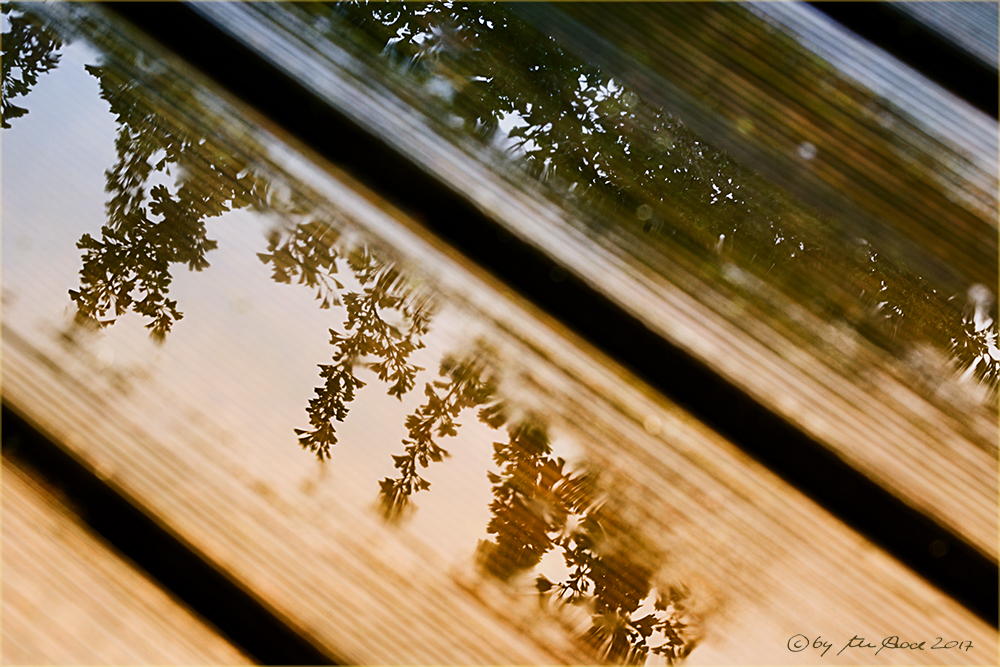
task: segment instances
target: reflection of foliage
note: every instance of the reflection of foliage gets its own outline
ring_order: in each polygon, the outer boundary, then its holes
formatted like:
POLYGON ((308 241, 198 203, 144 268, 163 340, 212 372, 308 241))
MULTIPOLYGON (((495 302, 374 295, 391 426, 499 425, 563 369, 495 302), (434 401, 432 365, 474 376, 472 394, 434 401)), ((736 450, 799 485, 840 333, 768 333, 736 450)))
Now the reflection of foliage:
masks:
POLYGON ((27 109, 13 105, 13 100, 18 97, 25 97, 37 82, 38 76, 55 68, 60 58, 58 51, 62 45, 62 40, 37 17, 22 13, 16 4, 5 3, 0 10, 11 28, 2 34, 2 53, 0 59, 2 70, 2 85, 0 89, 0 127, 10 128, 9 120, 28 114, 27 109))
MULTIPOLYGON (((568 470, 566 460, 554 456, 547 430, 538 418, 530 416, 508 425, 508 442, 495 442, 493 459, 498 472, 487 471, 494 495, 487 531, 493 538, 479 543, 479 563, 487 573, 505 581, 539 565, 546 553, 559 550, 569 571, 564 581, 554 582, 539 574, 536 585, 542 600, 557 607, 566 604, 589 608, 592 623, 582 638, 606 661, 639 665, 651 654, 660 655, 671 663, 684 657, 694 648, 695 637, 684 621, 686 590, 673 586, 663 595, 651 585, 656 566, 663 558, 641 538, 635 529, 621 524, 608 499, 600 496, 594 473, 568 470)), ((381 509, 388 520, 398 520, 416 492, 430 489, 430 483, 417 472, 449 455, 433 438, 457 435, 459 413, 468 408, 480 407, 478 419, 496 430, 509 422, 507 404, 497 394, 498 377, 494 355, 483 345, 474 353, 460 360, 446 356, 439 373, 445 379, 426 384, 427 402, 406 420, 410 438, 404 439, 405 454, 393 457, 399 477, 382 479, 380 494, 381 509)))
MULTIPOLYGON (((439 120, 439 131, 462 142, 470 137, 482 143, 506 148, 512 161, 566 202, 579 202, 579 219, 597 221, 591 229, 607 229, 607 221, 615 221, 615 242, 646 259, 659 251, 677 259, 680 246, 703 265, 727 261, 779 288, 823 317, 844 317, 874 343, 899 354, 913 341, 928 340, 947 350, 962 327, 960 313, 947 300, 945 288, 932 289, 920 275, 881 255, 874 266, 861 256, 851 236, 793 204, 767 183, 704 143, 673 116, 649 104, 597 68, 563 51, 555 41, 528 25, 502 4, 449 3, 337 4, 304 3, 298 9, 316 26, 404 82, 397 89, 439 120), (892 285, 875 301, 870 301, 884 285, 892 285)), ((693 31, 705 28, 707 11, 743 11, 733 8, 678 10, 693 31)), ((995 388, 995 375, 983 378, 995 388)))
POLYGON ((546 553, 558 548, 569 571, 564 581, 554 582, 539 574, 535 585, 544 600, 588 607, 593 621, 584 638, 604 660, 640 665, 650 653, 661 655, 671 662, 686 656, 695 645, 683 622, 685 592, 673 587, 665 597, 656 593, 651 583, 654 572, 651 566, 662 559, 631 529, 620 524, 605 498, 599 498, 595 476, 586 472, 567 472, 564 459, 553 457, 547 431, 537 420, 529 418, 509 428, 510 441, 494 443, 494 460, 501 473, 487 473, 493 485, 492 517, 487 530, 495 539, 480 543, 480 562, 486 571, 505 580, 538 564, 546 553))
POLYGON ((294 280, 316 290, 321 309, 326 309, 333 305, 340 305, 338 294, 344 285, 332 276, 338 272, 337 261, 339 254, 335 245, 339 238, 338 230, 327 221, 311 220, 295 227, 293 231, 284 238, 279 230, 274 230, 269 234, 267 253, 258 253, 259 259, 266 264, 271 264, 273 281, 280 283, 290 283, 294 280))
POLYGON ((546 430, 534 421, 525 421, 510 428, 510 441, 494 443, 494 460, 500 472, 487 474, 493 485, 494 499, 490 507, 493 516, 487 528, 488 533, 496 536, 496 543, 484 543, 481 554, 485 568, 505 581, 518 571, 535 566, 554 545, 552 536, 564 526, 570 513, 581 514, 591 505, 591 480, 585 475, 568 476, 564 471, 565 460, 550 457, 551 449, 546 430))
POLYGON ((736 230, 745 240, 736 251, 746 250, 746 263, 767 272, 779 259, 800 258, 809 248, 781 215, 781 208, 770 189, 755 181, 724 155, 711 149, 672 115, 650 105, 601 70, 563 51, 554 40, 525 24, 502 5, 482 3, 472 5, 404 3, 387 8, 344 3, 332 8, 321 5, 304 5, 302 9, 327 20, 331 32, 352 31, 351 40, 380 55, 406 77, 424 85, 426 105, 438 105, 436 116, 461 120, 463 132, 484 142, 504 145, 528 174, 548 184, 558 195, 586 202, 581 210, 589 218, 620 220, 626 230, 671 235, 673 241, 704 253, 716 249, 721 233, 731 240, 736 230))
MULTIPOLYGON (((361 287, 361 292, 348 292, 340 298, 347 312, 344 335, 330 329, 331 343, 334 347, 333 363, 320 365, 324 386, 316 388, 316 396, 310 400, 308 408, 311 430, 296 429, 301 445, 315 452, 321 458, 330 458, 330 449, 337 441, 333 420, 344 421, 357 390, 367 384, 355 375, 354 367, 360 357, 372 355, 379 360, 368 365, 381 381, 390 383, 388 394, 400 398, 413 388, 416 374, 421 369, 408 361, 410 354, 423 346, 421 338, 428 330, 433 306, 428 295, 417 291, 391 263, 378 258, 369 248, 355 250, 347 256, 347 263, 361 287), (393 311, 402 322, 400 326, 390 324, 386 317, 393 311)), ((297 273, 301 281, 319 287, 337 268, 333 246, 322 246, 329 251, 318 258, 311 256, 297 261, 288 244, 280 248, 273 236, 268 249, 287 252, 260 256, 263 261, 272 263, 277 274, 290 278, 297 273), (325 273, 316 272, 317 267, 325 267, 325 273)), ((323 297, 325 305, 334 302, 328 293, 323 297)))
MULTIPOLYGON (((569 573, 563 581, 553 582, 539 574, 536 584, 542 600, 557 608, 565 603, 589 609, 592 623, 581 638, 605 661, 639 665, 652 653, 672 663, 689 655, 697 640, 686 624, 685 589, 671 586, 663 595, 651 584, 660 555, 631 528, 620 523, 606 498, 600 498, 594 474, 567 470, 566 460, 553 456, 548 432, 538 419, 529 417, 508 427, 509 441, 494 443, 494 459, 498 472, 487 472, 494 494, 487 531, 494 538, 479 545, 479 562, 485 571, 504 581, 539 565, 546 553, 560 551, 569 573)), ((328 459, 337 440, 332 420, 344 421, 357 389, 366 385, 353 372, 359 358, 373 355, 380 360, 369 365, 390 386, 389 394, 401 397, 413 389, 417 367, 407 362, 408 354, 419 348, 430 319, 430 301, 416 293, 392 264, 377 258, 370 249, 358 249, 343 257, 335 246, 339 235, 327 223, 314 221, 270 234, 267 252, 258 257, 272 268, 277 282, 299 282, 315 289, 323 307, 340 304, 347 310, 346 335, 331 331, 335 363, 319 366, 326 385, 318 388, 308 408, 313 431, 297 431, 303 446, 328 459), (344 293, 344 285, 333 278, 343 258, 362 290, 344 293), (405 323, 405 331, 386 322, 390 310, 405 323)), ((418 471, 449 456, 438 439, 457 435, 461 412, 478 407, 478 420, 496 429, 508 423, 508 407, 497 394, 498 376, 493 352, 481 344, 474 353, 461 358, 447 356, 440 365, 441 380, 425 383, 426 402, 405 420, 409 436, 403 440, 404 454, 392 457, 399 476, 380 481, 380 502, 385 518, 399 520, 416 492, 429 490, 431 484, 418 471)))
POLYGON ((951 347, 958 369, 966 374, 974 376, 991 387, 996 387, 1000 373, 1000 350, 997 346, 997 328, 995 322, 989 313, 993 304, 993 296, 987 287, 976 284, 968 290, 968 304, 962 320, 962 327, 954 334, 951 347))
POLYGON ((417 473, 418 467, 425 468, 432 462, 439 462, 449 453, 433 439, 456 435, 459 424, 455 421, 464 409, 484 405, 478 414, 481 420, 495 427, 505 420, 503 403, 495 402, 495 379, 485 374, 487 368, 483 355, 473 355, 460 361, 447 356, 441 363, 440 375, 449 379, 426 384, 424 392, 428 400, 406 419, 409 438, 403 439, 404 455, 393 456, 395 467, 401 475, 397 478, 386 478, 380 482, 381 503, 385 516, 390 519, 398 518, 409 502, 410 496, 416 492, 429 489, 430 483, 417 473))
POLYGON ((151 320, 147 325, 153 337, 161 341, 181 314, 167 295, 172 279, 170 265, 183 262, 193 271, 207 268, 206 253, 216 247, 215 241, 208 239, 204 220, 232 210, 260 203, 263 183, 250 173, 249 165, 213 138, 192 133, 188 126, 175 122, 157 111, 156 104, 148 95, 148 90, 169 87, 167 77, 152 75, 155 81, 138 83, 111 66, 86 68, 100 81, 102 96, 109 104, 118 121, 117 164, 106 173, 108 194, 108 224, 103 227, 100 241, 86 233, 77 244, 84 251, 80 290, 70 292, 81 318, 105 326, 115 320, 101 320, 112 309, 116 317, 131 309, 151 320), (172 168, 177 176, 173 188, 154 182, 154 176, 170 176, 172 168))
MULTIPOLYGON (((308 196, 294 195, 288 204, 269 196, 269 181, 257 175, 246 150, 235 150, 208 132, 214 116, 190 87, 165 68, 145 65, 142 56, 136 59, 140 79, 131 77, 117 59, 106 53, 106 65, 86 67, 100 82, 102 98, 108 102, 118 122, 117 164, 107 172, 108 219, 99 240, 85 233, 76 246, 84 251, 80 290, 70 290, 80 321, 105 327, 130 310, 148 318, 152 337, 161 341, 182 316, 175 301, 168 298, 172 265, 181 262, 197 272, 209 266, 206 256, 217 244, 207 236, 206 220, 246 206, 275 208, 292 217, 312 212, 308 196), (198 114, 202 121, 196 126, 174 116, 159 96, 168 95, 189 114, 198 114)), ((423 346, 421 338, 429 326, 432 308, 428 294, 414 290, 392 265, 366 249, 342 255, 335 246, 339 235, 329 221, 312 219, 285 235, 275 230, 268 239, 268 252, 259 254, 277 282, 297 281, 316 290, 322 308, 343 304, 347 312, 344 335, 331 330, 334 363, 319 366, 324 383, 308 406, 311 430, 297 430, 302 445, 327 458, 336 439, 333 420, 343 420, 357 389, 366 384, 355 376, 354 365, 362 358, 373 354, 378 360, 368 364, 381 380, 390 384, 389 395, 400 397, 412 388, 418 368, 407 360, 412 352, 423 346), (345 286, 334 277, 342 258, 361 288, 340 296, 345 286), (400 325, 390 322, 392 312, 400 325)))
MULTIPOLYGON (((683 623, 682 592, 674 588, 664 597, 651 584, 660 555, 646 545, 636 529, 619 522, 590 474, 568 470, 565 460, 554 457, 546 428, 534 417, 509 425, 506 404, 498 397, 496 361, 486 350, 461 359, 446 357, 440 367, 441 380, 425 384, 426 402, 407 418, 403 455, 393 457, 399 476, 381 481, 381 501, 387 517, 398 517, 415 493, 431 486, 418 472, 448 455, 440 438, 457 435, 459 415, 468 408, 479 408, 478 419, 495 429, 508 424, 509 442, 494 444, 492 516, 486 531, 493 537, 479 547, 483 569, 506 581, 540 564, 545 554, 560 551, 570 573, 563 582, 536 579, 544 602, 587 606, 593 622, 583 638, 605 659, 638 664, 651 652, 672 661, 686 655, 693 646, 683 623)), ((98 240, 86 233, 77 244, 84 251, 80 290, 70 291, 82 319, 104 325, 130 310, 148 318, 153 337, 162 341, 181 314, 168 296, 172 264, 184 263, 193 271, 208 267, 206 256, 217 244, 207 236, 206 220, 247 206, 281 208, 267 198, 268 185, 245 156, 253 151, 232 150, 215 136, 190 129, 155 98, 159 91, 171 95, 185 112, 204 116, 200 128, 213 126, 213 117, 191 90, 180 90, 168 70, 146 62, 141 80, 131 79, 110 57, 102 67, 89 66, 118 121, 117 164, 107 172, 108 220, 98 240)), ((342 334, 331 329, 332 363, 319 366, 324 382, 308 405, 311 429, 297 431, 301 445, 328 459, 337 436, 332 422, 344 420, 357 390, 366 384, 355 375, 356 365, 368 366, 398 399, 414 389, 419 368, 409 360, 429 328, 433 305, 428 295, 411 284, 394 265, 365 247, 346 252, 338 246, 338 233, 328 220, 315 219, 269 235, 267 252, 259 255, 277 282, 297 282, 315 290, 321 307, 342 306, 347 314, 342 334), (346 267, 356 288, 348 288, 334 276, 346 267)), ((288 214, 313 214, 308 205, 294 201, 288 214)), ((476 123, 488 127, 492 120, 477 117, 476 123)), ((607 96, 619 94, 609 86, 607 96)))
POLYGON ((1000 371, 1000 350, 997 346, 997 332, 995 326, 978 327, 973 319, 964 319, 962 328, 953 339, 952 350, 958 370, 973 375, 988 386, 995 387, 998 382, 1000 371))

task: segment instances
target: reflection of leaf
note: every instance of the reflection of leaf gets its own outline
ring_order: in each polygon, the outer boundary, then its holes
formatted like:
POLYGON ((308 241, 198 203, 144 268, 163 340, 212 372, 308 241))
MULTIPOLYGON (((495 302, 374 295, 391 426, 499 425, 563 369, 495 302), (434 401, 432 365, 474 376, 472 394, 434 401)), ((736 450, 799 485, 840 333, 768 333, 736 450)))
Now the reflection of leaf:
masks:
MULTIPOLYGON (((333 421, 344 421, 357 389, 366 385, 354 375, 355 362, 362 356, 376 356, 379 360, 369 365, 379 379, 389 385, 388 394, 400 398, 414 387, 416 373, 421 369, 408 361, 410 354, 423 347, 422 338, 429 328, 433 305, 428 295, 415 290, 391 263, 380 260, 370 249, 358 248, 348 254, 347 263, 361 287, 360 291, 346 293, 338 299, 331 295, 329 277, 337 271, 338 253, 333 243, 337 235, 311 223, 295 228, 291 237, 281 244, 280 234, 272 234, 269 244, 270 255, 264 261, 274 263, 279 254, 288 258, 286 277, 300 276, 299 282, 316 287, 323 298, 322 308, 335 302, 343 305, 347 313, 344 335, 331 330, 331 344, 334 348, 333 364, 320 366, 324 385, 318 388, 307 409, 311 430, 296 430, 301 444, 322 458, 329 458, 337 439, 333 421), (404 331, 386 322, 387 311, 396 311, 406 323, 404 331)), ((423 455, 437 456, 435 451, 423 455)), ((333 286, 340 287, 340 283, 332 281, 333 286)))
POLYGON ((414 493, 429 489, 431 483, 419 475, 418 468, 427 468, 431 462, 441 462, 449 453, 435 442, 435 434, 438 438, 456 435, 459 424, 455 421, 463 410, 494 401, 496 380, 480 352, 462 360, 447 357, 441 362, 440 375, 449 378, 447 382, 435 381, 425 385, 426 403, 420 406, 415 413, 408 416, 406 422, 409 437, 403 440, 405 454, 393 457, 394 467, 400 472, 398 477, 385 479, 380 483, 383 514, 389 519, 398 518, 414 493))
POLYGON ((18 3, 4 3, 0 10, 6 19, 10 29, 2 34, 2 53, 0 57, 0 67, 2 71, 2 84, 0 88, 0 127, 10 128, 9 120, 27 115, 27 109, 14 105, 12 99, 27 96, 37 81, 39 75, 50 71, 57 66, 61 56, 58 52, 63 41, 38 18, 23 12, 18 3), (20 74, 15 76, 15 70, 20 74))

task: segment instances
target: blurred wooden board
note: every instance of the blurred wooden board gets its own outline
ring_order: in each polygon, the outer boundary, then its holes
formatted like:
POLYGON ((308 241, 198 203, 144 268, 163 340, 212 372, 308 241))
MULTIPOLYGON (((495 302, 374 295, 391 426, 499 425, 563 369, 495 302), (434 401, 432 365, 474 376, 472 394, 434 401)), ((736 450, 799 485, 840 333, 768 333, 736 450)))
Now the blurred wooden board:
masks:
POLYGON ((53 496, 29 474, 5 457, 3 469, 3 623, 2 662, 11 664, 249 664, 249 659, 87 530, 62 502, 53 496))

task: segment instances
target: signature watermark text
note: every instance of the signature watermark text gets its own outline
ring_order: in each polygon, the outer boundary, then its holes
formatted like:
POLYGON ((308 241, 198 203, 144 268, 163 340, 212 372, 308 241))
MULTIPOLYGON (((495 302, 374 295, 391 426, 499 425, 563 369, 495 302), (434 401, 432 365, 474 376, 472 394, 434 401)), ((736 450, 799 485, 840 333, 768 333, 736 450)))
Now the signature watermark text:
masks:
MULTIPOLYGON (((906 641, 896 635, 885 637, 879 642, 855 635, 843 645, 835 655, 838 656, 845 652, 853 649, 874 650, 876 656, 884 650, 922 651, 927 650, 949 650, 968 651, 974 647, 971 640, 947 640, 942 637, 936 637, 934 641, 906 641)), ((810 648, 821 653, 821 657, 825 657, 828 651, 835 646, 833 641, 827 641, 821 636, 817 636, 813 639, 803 634, 797 634, 788 639, 787 649, 792 652, 801 652, 810 648)))

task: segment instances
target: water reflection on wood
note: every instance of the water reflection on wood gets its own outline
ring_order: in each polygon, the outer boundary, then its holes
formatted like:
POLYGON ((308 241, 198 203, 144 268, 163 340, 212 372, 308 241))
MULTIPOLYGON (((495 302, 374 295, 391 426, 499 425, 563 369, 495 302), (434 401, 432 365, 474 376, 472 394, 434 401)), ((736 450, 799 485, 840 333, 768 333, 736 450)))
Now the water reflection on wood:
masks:
MULTIPOLYGON (((844 318, 879 344, 902 355, 906 345, 925 340, 953 354, 959 374, 967 369, 994 389, 1000 353, 995 346, 995 303, 985 307, 992 323, 976 329, 963 314, 964 294, 955 299, 954 282, 935 284, 890 255, 897 252, 890 244, 884 252, 865 241, 860 226, 822 218, 788 201, 781 192, 700 139, 678 118, 647 102, 620 81, 573 56, 502 5, 403 4, 391 9, 346 3, 333 6, 306 4, 301 8, 313 25, 369 62, 378 57, 406 88, 416 85, 417 107, 444 120, 440 129, 458 141, 470 137, 484 144, 501 147, 525 172, 558 194, 577 201, 582 218, 598 229, 612 223, 625 244, 653 245, 663 254, 682 248, 714 264, 713 253, 790 294, 801 304, 827 318, 844 318)), ((671 24, 679 31, 699 29, 733 10, 706 6, 678 8, 671 24)))
POLYGON ((10 127, 10 120, 24 116, 29 111, 14 104, 13 99, 27 96, 38 80, 39 76, 57 67, 60 58, 59 50, 63 42, 55 32, 47 28, 44 21, 35 16, 25 14, 12 3, 5 3, 1 9, 4 26, 3 32, 2 71, 2 90, 0 94, 0 124, 5 129, 10 127))
MULTIPOLYGON (((579 60, 500 6, 417 5, 389 10, 375 6, 234 7, 212 5, 198 9, 355 124, 393 144, 398 156, 446 183, 527 244, 537 246, 601 296, 607 296, 631 316, 830 450, 917 510, 952 528, 995 563, 995 360, 995 306, 978 284, 952 280, 896 244, 901 236, 873 232, 861 218, 818 216, 698 138, 680 122, 596 67, 579 60), (505 151, 523 123, 524 153, 505 151), (635 103, 603 113, 602 99, 635 103), (477 43, 493 44, 509 57, 497 58, 477 43), (670 130, 664 142, 647 130, 660 127, 670 130), (971 482, 961 492, 950 481, 961 478, 971 482)), ((732 427, 723 412, 706 397, 700 409, 723 427, 732 427)), ((670 387, 683 402, 683 382, 670 387)), ((980 220, 972 228, 989 230, 989 220, 980 220)), ((992 231, 981 238, 989 253, 992 231)))
MULTIPOLYGON (((211 474, 229 454, 182 443, 178 434, 189 413, 173 409, 161 379, 144 388, 160 406, 144 415, 128 392, 81 391, 63 410, 45 406, 91 376, 95 387, 106 387, 102 374, 52 362, 42 343, 5 331, 5 353, 10 350, 12 383, 4 398, 36 402, 55 430, 73 435, 74 417, 105 400, 143 435, 137 452, 123 454, 105 441, 124 440, 114 418, 84 419, 75 427, 96 438, 83 451, 108 458, 150 504, 181 495, 156 480, 180 459, 197 484, 184 490, 207 507, 163 517, 184 524, 236 576, 252 579, 277 606, 328 642, 349 645, 358 661, 498 661, 507 654, 526 660, 641 662, 687 658, 711 621, 715 595, 735 605, 715 625, 714 655, 753 661, 724 642, 726 623, 747 613, 773 612, 776 638, 796 618, 781 606, 822 594, 831 611, 812 614, 840 631, 856 622, 874 624, 880 615, 931 632, 924 609, 938 607, 934 622, 979 638, 990 633, 970 615, 795 493, 681 411, 645 390, 631 377, 542 326, 479 274, 454 267, 443 253, 424 252, 472 285, 466 294, 453 293, 425 276, 433 270, 369 229, 348 210, 375 195, 334 202, 286 171, 265 131, 247 131, 248 122, 209 89, 87 19, 76 28, 101 51, 100 65, 87 66, 115 117, 117 162, 106 172, 108 203, 100 238, 85 232, 77 244, 84 267, 72 291, 82 347, 120 319, 140 319, 165 349, 178 330, 184 304, 169 297, 177 264, 199 272, 210 286, 209 261, 222 251, 208 227, 243 208, 268 222, 257 256, 277 283, 297 283, 341 323, 330 331, 331 362, 319 364, 322 383, 304 408, 310 427, 302 429, 302 413, 272 417, 290 438, 269 448, 298 443, 332 466, 353 459, 340 451, 374 447, 390 427, 372 423, 365 437, 338 441, 374 376, 400 404, 403 454, 392 456, 394 475, 343 488, 368 488, 393 528, 371 522, 356 498, 344 499, 342 516, 324 518, 305 492, 248 485, 262 501, 225 473, 216 493, 211 474), (506 431, 493 444, 491 469, 471 471, 492 497, 475 556, 477 572, 491 578, 476 590, 497 591, 498 599, 476 608, 475 631, 463 626, 471 599, 422 551, 436 536, 405 532, 417 493, 430 491, 433 468, 458 447, 489 448, 468 434, 472 417, 491 431, 506 431), (828 594, 810 580, 809 564, 834 577, 865 574, 843 555, 856 554, 893 585, 854 586, 828 594), (353 528, 362 536, 409 548, 399 559, 371 547, 359 566, 348 548, 353 528), (797 564, 791 586, 780 587, 766 559, 772 553, 797 564), (516 602, 524 579, 531 579, 541 618, 522 611, 516 602), (232 536, 244 530, 266 541, 275 552, 246 556, 257 546, 232 536), (442 590, 430 591, 404 581, 408 566, 442 590), (387 617, 408 637, 412 645, 385 637, 387 617), (266 508, 257 522, 242 518, 243 505, 266 508), (812 522, 824 542, 817 546, 802 530, 812 522), (581 453, 564 457, 565 441, 576 441, 581 453), (361 572, 336 573, 344 562, 361 572), (466 336, 463 320, 479 335, 466 336)), ((212 377, 213 363, 190 351, 174 360, 204 373, 197 391, 225 397, 236 381, 212 377)), ((671 124, 660 154, 689 141, 683 163, 700 168, 698 143, 671 124)), ((575 151, 564 159, 593 165, 598 178, 606 167, 581 129, 575 151)), ((641 201, 623 187, 586 201, 598 208, 641 201)), ((704 254, 716 231, 676 227, 691 248, 704 254)), ((583 86, 595 103, 623 98, 624 90, 608 83, 583 86)), ((652 231, 668 214, 655 202, 640 205, 638 217, 652 231)), ((990 327, 987 297, 982 295, 973 319, 977 333, 990 327)), ((716 169, 677 183, 715 183, 727 166, 716 169)), ((694 220, 706 201, 679 199, 694 220)), ((446 52, 458 27, 435 34, 446 52)), ((449 502, 461 507, 468 500, 452 491, 449 502)), ((247 446, 232 456, 263 455, 247 446)), ((30 330, 26 318, 6 325, 30 330)), ((13 285, 31 293, 20 274, 13 285)), ((533 102, 515 108, 533 114, 533 102)), ((249 427, 237 437, 252 440, 249 427)))
MULTIPOLYGON (((190 135, 186 127, 170 126, 141 95, 148 84, 162 94, 163 82, 133 81, 117 87, 119 94, 108 95, 107 80, 122 76, 106 68, 88 67, 119 114, 118 165, 108 172, 109 220, 100 242, 85 234, 77 246, 84 251, 80 290, 69 291, 78 308, 78 321, 108 327, 115 319, 99 319, 112 309, 116 318, 131 310, 146 319, 153 338, 162 341, 179 315, 176 302, 166 298, 174 263, 199 271, 208 267, 207 253, 217 247, 201 219, 246 206, 304 215, 311 222, 272 231, 260 260, 271 267, 275 282, 298 282, 315 290, 320 307, 342 306, 346 314, 343 333, 330 330, 334 364, 319 364, 323 384, 307 407, 312 430, 296 429, 301 445, 325 460, 337 442, 335 422, 344 422, 358 390, 367 384, 356 375, 355 366, 364 366, 389 386, 388 395, 400 398, 412 389, 419 367, 407 360, 419 348, 432 320, 432 295, 414 288, 407 276, 367 247, 339 249, 337 229, 314 219, 304 201, 280 203, 265 194, 272 188, 226 147, 190 135), (176 198, 163 185, 148 187, 153 170, 169 174, 170 163, 181 166, 176 198), (336 277, 341 263, 346 264, 357 287, 349 291, 336 277), (195 181, 201 185, 198 198, 190 186, 195 181), (167 155, 154 164, 153 159, 161 149, 167 155), (137 117, 143 122, 140 130, 130 126, 137 117), (212 167, 224 156, 227 168, 212 167)), ((572 571, 566 581, 554 584, 540 574, 537 585, 542 596, 592 608, 593 624, 583 637, 604 659, 633 663, 642 662, 650 652, 674 660, 687 655, 694 646, 680 618, 682 596, 674 589, 665 598, 651 591, 651 580, 661 556, 635 547, 643 542, 634 528, 623 528, 585 486, 589 477, 563 475, 564 459, 553 459, 544 427, 527 421, 511 426, 511 441, 495 445, 494 461, 502 474, 488 473, 496 498, 487 530, 497 541, 481 544, 484 570, 504 580, 535 566, 548 551, 558 547, 572 571), (637 615, 641 603, 652 594, 654 612, 637 615), (571 514, 577 517, 579 529, 566 528, 571 514)), ((434 439, 457 434, 459 413, 480 405, 479 419, 494 429, 505 425, 508 409, 495 393, 497 359, 483 350, 467 359, 444 358, 440 374, 448 379, 425 384, 428 401, 405 421, 409 434, 403 455, 393 457, 399 476, 381 481, 381 502, 386 519, 399 519, 415 493, 431 486, 417 471, 449 455, 434 439)))
MULTIPOLYGON (((284 202, 256 164, 262 149, 246 141, 238 152, 206 130, 224 121, 196 101, 197 95, 167 69, 153 65, 137 77, 120 53, 108 53, 102 66, 87 66, 116 118, 118 163, 106 172, 108 221, 98 239, 85 233, 76 245, 83 253, 79 288, 68 292, 77 306, 76 324, 91 329, 106 328, 131 311, 144 319, 153 339, 162 342, 183 314, 169 294, 175 264, 197 272, 207 268, 217 242, 208 237, 207 220, 244 207, 307 218, 309 222, 275 227, 268 236, 267 252, 257 254, 278 283, 296 282, 314 290, 321 308, 342 307, 346 315, 343 334, 332 329, 333 364, 319 364, 323 384, 308 405, 311 430, 296 429, 301 445, 327 460, 337 440, 335 422, 343 422, 364 381, 357 376, 356 366, 363 366, 389 385, 388 395, 400 398, 413 389, 419 367, 408 360, 431 325, 434 298, 370 247, 341 248, 339 229, 307 204, 316 195, 297 192, 284 202), (183 104, 184 113, 217 120, 194 128, 163 109, 165 104, 183 104), (336 277, 341 267, 350 271, 350 288, 336 277)), ((483 570, 503 580, 537 565, 546 553, 558 547, 572 573, 557 585, 538 575, 539 595, 590 609, 594 622, 582 637, 602 660, 642 663, 650 651, 671 661, 687 655, 695 644, 682 619, 684 594, 677 587, 658 595, 650 582, 662 558, 649 548, 635 550, 644 540, 634 527, 623 527, 585 475, 563 474, 564 459, 552 457, 544 427, 527 420, 510 427, 510 442, 496 444, 494 460, 501 474, 487 473, 494 486, 493 516, 485 530, 496 538, 481 544, 483 570), (655 608, 650 613, 638 614, 647 597, 655 608), (573 515, 577 519, 574 530, 566 524, 573 515)), ((508 408, 495 394, 497 358, 482 349, 468 359, 443 358, 440 373, 449 380, 426 383, 427 402, 406 419, 405 454, 393 457, 399 476, 381 481, 382 508, 387 519, 399 519, 414 493, 431 487, 418 470, 449 455, 434 439, 457 434, 459 413, 480 405, 479 419, 496 430, 506 424, 508 408)))

